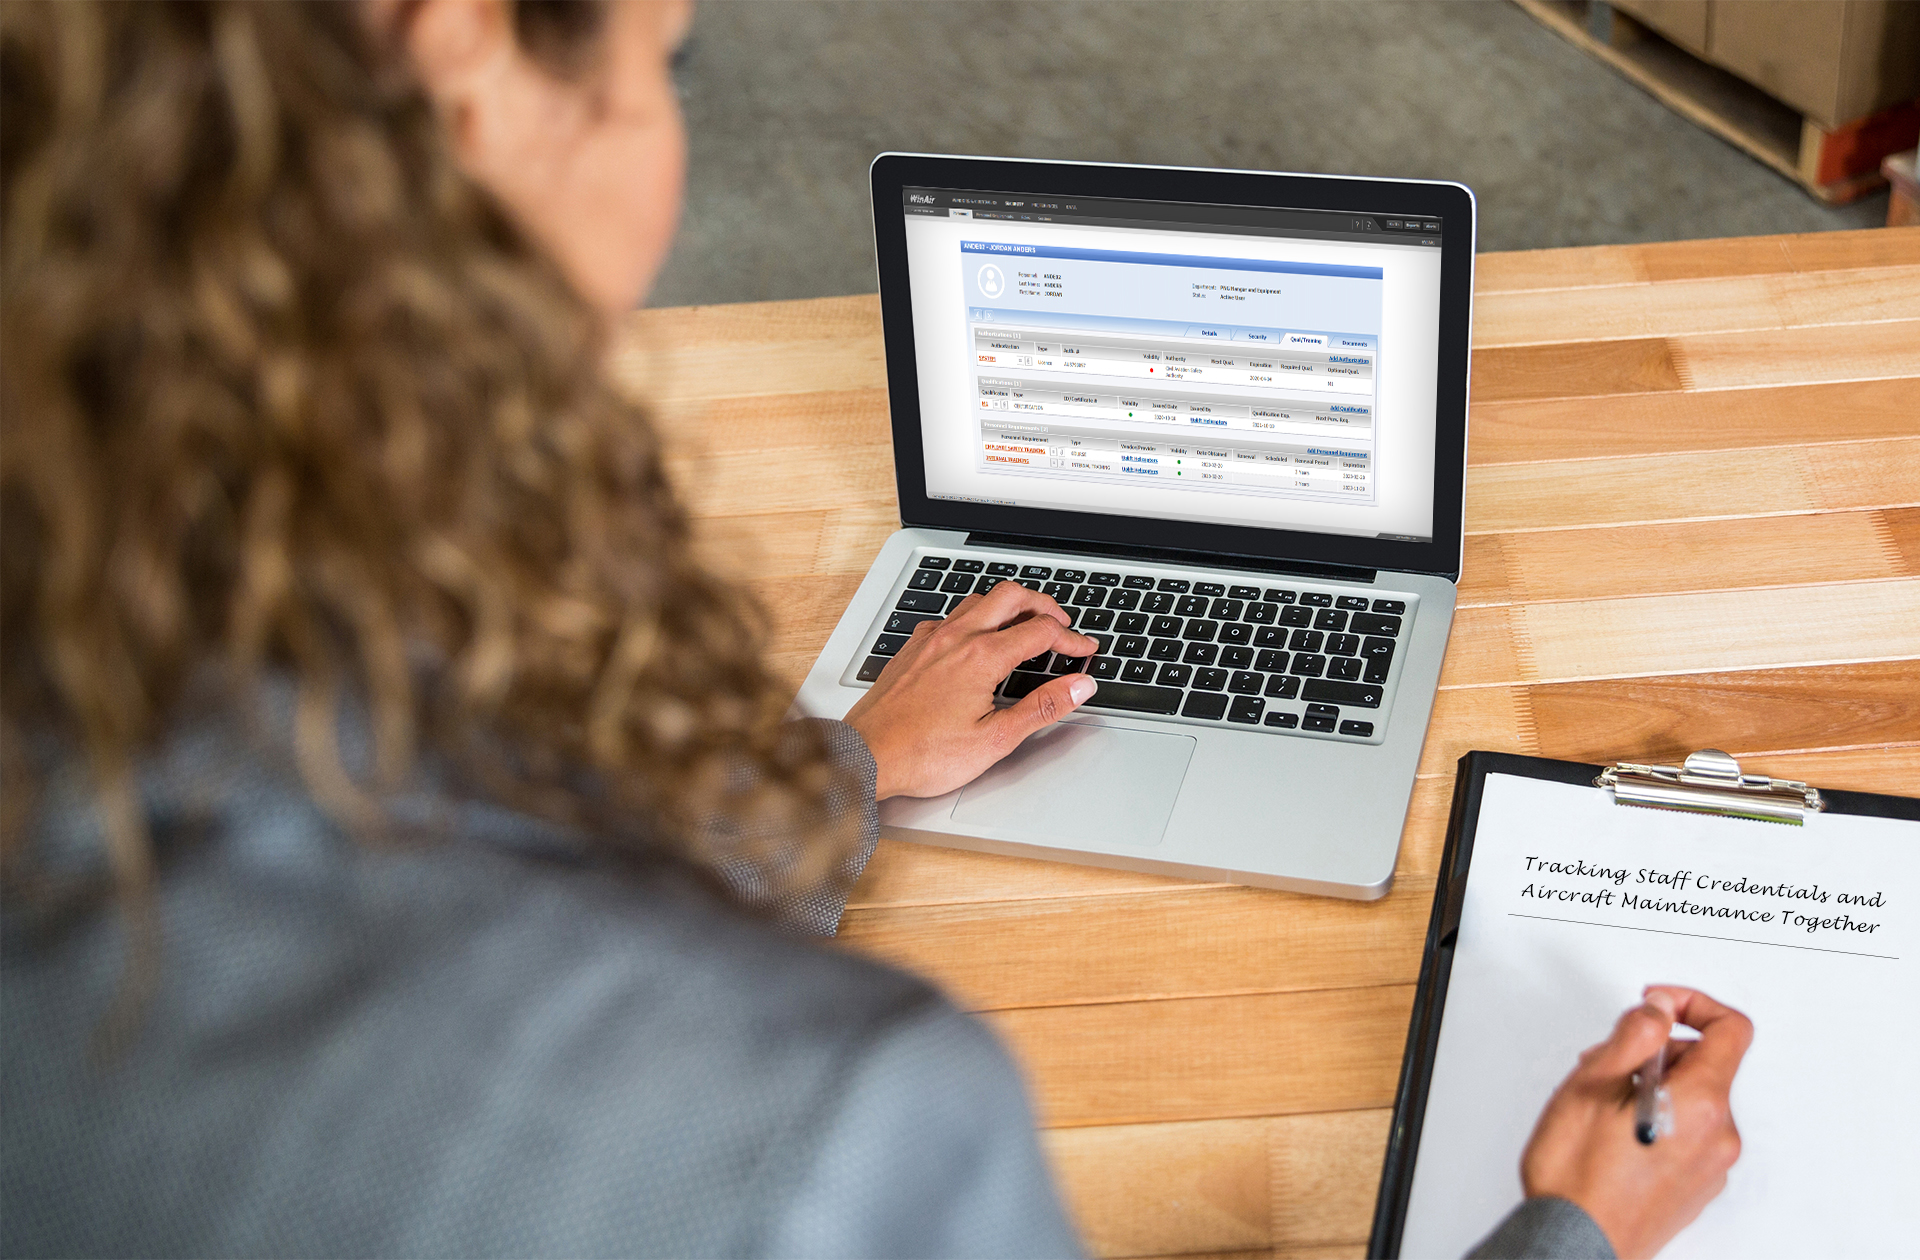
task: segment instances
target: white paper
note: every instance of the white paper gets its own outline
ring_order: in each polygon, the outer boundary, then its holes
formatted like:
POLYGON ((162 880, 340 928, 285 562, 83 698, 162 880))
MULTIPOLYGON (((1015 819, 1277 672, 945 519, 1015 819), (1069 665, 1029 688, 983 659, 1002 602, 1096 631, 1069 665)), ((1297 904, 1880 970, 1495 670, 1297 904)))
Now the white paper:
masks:
POLYGON ((1698 988, 1749 1015, 1756 1032, 1730 1098, 1744 1146, 1723 1193, 1661 1253, 1669 1257, 1893 1256, 1920 1253, 1920 1092, 1913 1070, 1920 1041, 1920 826, 1903 821, 1819 813, 1801 827, 1619 806, 1602 790, 1504 775, 1487 776, 1401 1251, 1403 1257, 1460 1257, 1521 1200, 1518 1161, 1541 1108, 1584 1048, 1601 1040, 1650 982, 1698 988), (1648 898, 1770 915, 1768 922, 1643 907, 1648 898), (1843 917, 1870 930, 1804 922, 1843 917), (1770 893, 1730 891, 1741 879, 1770 893), (1577 874, 1579 862, 1613 875, 1577 874))

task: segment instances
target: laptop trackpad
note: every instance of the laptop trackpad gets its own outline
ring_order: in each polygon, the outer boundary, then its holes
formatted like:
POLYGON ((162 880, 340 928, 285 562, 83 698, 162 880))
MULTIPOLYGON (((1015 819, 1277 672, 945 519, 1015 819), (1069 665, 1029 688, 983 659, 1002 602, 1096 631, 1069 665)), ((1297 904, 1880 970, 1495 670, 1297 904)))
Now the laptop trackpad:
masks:
POLYGON ((1162 839, 1196 742, 1193 737, 1062 722, 1031 736, 1022 746, 966 788, 951 814, 952 822, 1038 843, 1154 845, 1162 839))

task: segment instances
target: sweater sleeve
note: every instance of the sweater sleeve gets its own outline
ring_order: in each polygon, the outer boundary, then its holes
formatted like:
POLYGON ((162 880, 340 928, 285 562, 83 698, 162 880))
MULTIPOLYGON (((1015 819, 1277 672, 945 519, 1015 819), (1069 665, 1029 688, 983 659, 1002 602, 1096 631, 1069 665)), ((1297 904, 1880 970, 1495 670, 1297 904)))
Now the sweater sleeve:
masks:
POLYGON ((1528 1199, 1506 1217, 1496 1229, 1469 1252, 1467 1260, 1525 1260, 1537 1257, 1549 1257, 1558 1260, 1616 1260, 1610 1241, 1588 1213, 1578 1205, 1564 1198, 1541 1196, 1528 1199))
MULTIPOLYGON (((733 895, 744 904, 770 907, 775 923, 800 935, 834 936, 849 895, 875 850, 879 833, 876 762, 859 733, 845 722, 826 719, 804 719, 788 723, 782 732, 787 739, 822 738, 833 760, 849 773, 827 801, 830 812, 838 816, 853 815, 858 819, 858 839, 841 863, 816 884, 775 897, 768 892, 762 867, 756 863, 720 861, 714 870, 733 895)), ((750 848, 748 831, 732 819, 716 818, 707 825, 717 832, 730 832, 724 848, 750 848)))
POLYGON ((805 1156, 780 1165, 799 1170, 784 1187, 770 1187, 771 1219, 755 1253, 788 1257, 1077 1257, 1084 1253, 1052 1186, 1017 1069, 986 1027, 931 997, 896 1017, 858 1052, 804 1135, 805 1156))

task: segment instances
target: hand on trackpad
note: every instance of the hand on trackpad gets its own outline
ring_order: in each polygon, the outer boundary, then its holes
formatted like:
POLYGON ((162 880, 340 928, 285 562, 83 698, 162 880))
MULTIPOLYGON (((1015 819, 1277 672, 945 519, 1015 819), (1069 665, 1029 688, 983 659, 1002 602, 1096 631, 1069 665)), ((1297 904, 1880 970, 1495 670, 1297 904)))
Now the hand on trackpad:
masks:
POLYGON ((1153 846, 1161 841, 1196 742, 1193 737, 1090 725, 1070 721, 1039 731, 964 790, 951 816, 955 823, 986 829, 1014 838, 1073 847, 1095 843, 1153 846))

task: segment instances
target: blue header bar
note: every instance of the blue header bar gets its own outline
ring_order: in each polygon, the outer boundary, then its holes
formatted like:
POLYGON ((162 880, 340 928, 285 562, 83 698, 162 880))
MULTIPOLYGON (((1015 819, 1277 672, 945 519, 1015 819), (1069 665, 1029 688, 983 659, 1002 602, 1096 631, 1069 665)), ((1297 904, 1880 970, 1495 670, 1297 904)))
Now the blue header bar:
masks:
POLYGON ((1168 254, 1155 254, 991 242, 963 241, 960 247, 963 252, 1084 261, 1305 275, 1383 281, 1383 269, 1374 267, 1247 259, 1236 259, 1168 254))

